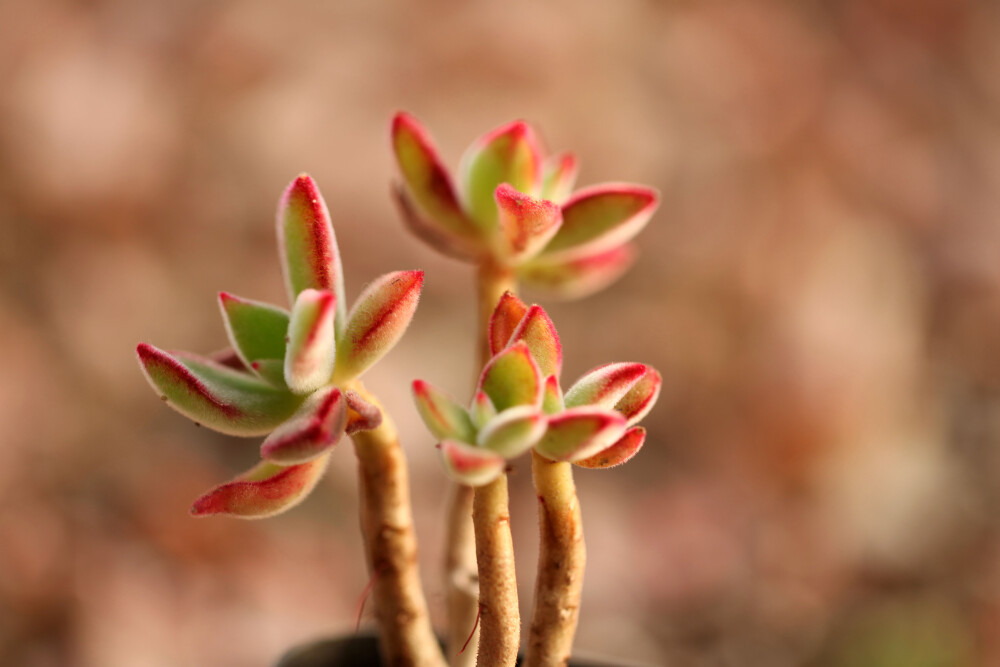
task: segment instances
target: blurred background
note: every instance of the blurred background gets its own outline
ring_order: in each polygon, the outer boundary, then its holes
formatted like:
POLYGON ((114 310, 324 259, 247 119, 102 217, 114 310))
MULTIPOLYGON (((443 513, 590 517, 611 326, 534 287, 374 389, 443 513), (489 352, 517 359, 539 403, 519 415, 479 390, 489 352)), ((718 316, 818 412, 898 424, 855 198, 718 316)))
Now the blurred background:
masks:
MULTIPOLYGON (((660 187, 664 204, 643 234, 639 262, 616 286, 583 302, 550 305, 567 353, 566 381, 607 360, 640 360, 658 366, 666 382, 641 456, 620 470, 577 472, 590 553, 577 649, 660 666, 931 666, 1000 665, 1000 19, 1000 7, 986 0, 620 1, 374 3, 0 0, 0 665, 27 666, 269 666, 287 647, 328 633, 351 633, 365 584, 350 445, 337 452, 326 482, 301 508, 269 521, 192 520, 186 513, 191 499, 253 463, 259 443, 214 435, 166 409, 148 388, 133 359, 136 342, 206 352, 225 346, 216 291, 284 303, 272 219, 281 189, 302 170, 316 177, 330 205, 346 266, 349 296, 388 270, 424 268, 428 281, 410 334, 367 378, 401 425, 411 466, 427 594, 439 620, 444 473, 407 394, 410 380, 421 376, 463 397, 470 390, 474 356, 472 271, 407 236, 390 201, 389 119, 400 108, 428 125, 452 167, 473 137, 516 117, 534 122, 552 150, 575 150, 582 161, 580 184, 622 179, 660 187)), ((512 509, 524 615, 530 607, 537 542, 530 474, 521 466, 512 475, 512 509)))

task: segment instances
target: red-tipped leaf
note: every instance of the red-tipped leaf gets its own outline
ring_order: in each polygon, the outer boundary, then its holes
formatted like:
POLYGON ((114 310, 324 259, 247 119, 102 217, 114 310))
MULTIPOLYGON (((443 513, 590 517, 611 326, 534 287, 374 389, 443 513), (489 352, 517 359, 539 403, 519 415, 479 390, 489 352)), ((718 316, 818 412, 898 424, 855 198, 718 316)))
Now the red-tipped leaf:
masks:
POLYGON ((566 392, 565 401, 568 408, 588 405, 611 409, 652 369, 643 363, 622 362, 602 365, 589 371, 579 378, 566 392))
POLYGON ((501 297, 491 316, 489 324, 489 338, 491 353, 494 355, 506 348, 515 330, 527 312, 528 306, 511 292, 507 291, 501 297))
POLYGON ((448 231, 428 219, 417 209, 408 192, 401 187, 393 187, 392 194, 401 218, 404 224, 414 236, 422 240, 446 256, 465 261, 478 262, 480 257, 484 255, 484 246, 481 240, 477 238, 462 236, 448 231))
POLYGON ((491 359, 484 369, 479 381, 478 390, 487 394, 498 412, 520 405, 540 406, 543 388, 541 375, 537 364, 533 358, 526 343, 520 341, 502 351, 491 359))
POLYGON ((267 461, 260 462, 253 468, 232 481, 214 488, 196 500, 189 511, 195 516, 221 515, 249 519, 264 518, 281 513, 297 505, 313 490, 325 471, 329 456, 322 456, 306 463, 289 466, 284 466, 267 461))
POLYGON ((543 290, 558 298, 569 299, 581 298, 603 289, 621 277, 633 263, 635 258, 635 249, 629 245, 623 245, 591 255, 578 257, 548 256, 545 253, 519 266, 517 271, 519 279, 525 283, 543 290))
POLYGON ((374 429, 381 425, 383 418, 382 412, 377 406, 363 398, 360 394, 352 390, 344 391, 348 409, 348 417, 345 432, 350 434, 360 431, 374 429))
POLYGON ((476 429, 473 424, 468 411, 448 395, 438 390, 428 383, 421 380, 415 380, 412 385, 413 396, 419 413, 425 424, 434 436, 440 440, 457 440, 468 443, 474 443, 476 429))
POLYGON ((284 365, 284 377, 289 390, 298 394, 309 393, 330 382, 334 367, 336 348, 334 329, 336 298, 331 291, 307 289, 298 294, 292 311, 287 336, 287 347, 284 365))
POLYGON ((517 121, 500 127, 477 139, 463 155, 460 166, 465 209, 482 231, 491 233, 497 227, 497 210, 493 193, 501 183, 507 183, 520 192, 536 194, 541 188, 541 161, 535 133, 524 121, 517 121))
POLYGON ((158 395, 174 409, 196 422, 214 430, 237 436, 254 436, 268 433, 292 415, 303 400, 254 376, 190 354, 171 354, 143 342, 137 348, 138 361, 147 379, 158 395))
POLYGON ((562 412, 565 408, 564 397, 556 375, 550 375, 545 379, 543 393, 542 409, 545 414, 552 415, 562 412))
POLYGON ((492 418, 496 416, 497 411, 492 402, 485 392, 478 391, 472 401, 469 411, 469 415, 473 424, 476 429, 480 429, 488 423, 492 418))
POLYGON ((594 455, 574 462, 574 464, 585 468, 596 469, 603 469, 618 466, 628 461, 636 455, 644 443, 646 435, 645 429, 639 425, 627 430, 625 434, 609 447, 594 455))
POLYGON ((625 419, 618 413, 591 407, 569 408, 562 413, 549 418, 548 426, 544 435, 534 448, 542 456, 554 461, 575 461, 588 458, 611 445, 624 434, 626 427, 625 419))
POLYGON ((542 437, 546 430, 547 418, 534 406, 518 406, 500 413, 488 422, 479 432, 477 438, 477 445, 494 452, 507 459, 513 458, 527 451, 542 437))
POLYGON ((221 291, 218 298, 227 333, 235 351, 245 366, 252 368, 252 362, 263 359, 283 359, 285 355, 285 336, 288 330, 289 312, 266 303, 241 298, 221 291))
POLYGON ((635 236, 648 222, 659 203, 659 196, 655 189, 637 185, 612 183, 594 186, 577 191, 562 207, 563 223, 544 251, 544 255, 571 257, 586 256, 624 244, 635 236))
POLYGON ((316 392, 310 396, 294 417, 280 426, 266 438, 261 448, 262 458, 284 465, 298 464, 312 460, 332 448, 339 440, 345 429, 347 418, 347 411, 344 398, 340 390, 333 386, 316 392))
POLYGON ((376 279, 364 290, 355 303, 348 317, 343 335, 338 342, 336 377, 345 380, 358 376, 385 354, 396 344, 410 323, 418 303, 424 276, 423 271, 400 271, 384 275, 376 279))
POLYGON ((568 198, 575 183, 578 171, 578 161, 575 155, 571 153, 565 153, 552 156, 545 161, 543 172, 543 184, 541 196, 545 199, 561 204, 568 198))
POLYGON ((498 478, 504 471, 506 464, 505 459, 497 453, 465 443, 451 440, 444 440, 439 446, 446 471, 451 478, 458 483, 473 487, 487 484, 498 478))
POLYGON ((558 231, 562 218, 559 206, 550 201, 533 198, 516 190, 505 182, 497 187, 494 194, 498 215, 498 231, 496 239, 498 253, 509 261, 520 261, 538 254, 558 231))
POLYGON ((511 336, 509 344, 519 341, 525 341, 543 376, 557 376, 561 373, 562 363, 562 352, 561 343, 555 327, 545 310, 537 305, 532 305, 528 310, 511 336))
POLYGON ((645 417, 652 408, 659 396, 662 384, 662 378, 659 372, 654 368, 647 366, 647 371, 615 405, 614 409, 625 417, 629 425, 633 425, 645 417))

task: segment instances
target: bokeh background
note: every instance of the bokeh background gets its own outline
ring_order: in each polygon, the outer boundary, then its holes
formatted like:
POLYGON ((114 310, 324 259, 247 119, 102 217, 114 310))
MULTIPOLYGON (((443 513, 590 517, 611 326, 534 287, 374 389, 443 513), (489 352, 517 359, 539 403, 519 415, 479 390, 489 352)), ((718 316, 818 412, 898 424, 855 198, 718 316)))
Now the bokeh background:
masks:
MULTIPOLYGON (((133 358, 136 342, 208 352, 226 344, 214 297, 218 290, 281 303, 284 296, 274 244, 273 215, 279 192, 301 170, 314 174, 332 208, 351 295, 380 272, 415 267, 428 271, 423 299, 408 337, 368 377, 404 429, 427 592, 439 619, 444 475, 406 392, 418 375, 465 396, 473 377, 473 291, 470 267, 439 257, 404 232, 388 196, 393 170, 386 133, 392 112, 406 108, 428 125, 451 165, 475 135, 517 117, 536 123, 552 150, 572 149, 582 158, 581 184, 621 179, 656 185, 663 205, 641 238, 639 263, 616 286, 581 303, 550 304, 567 352, 567 380, 606 360, 641 360, 658 366, 666 381, 642 455, 624 469, 577 473, 590 554, 577 648, 655 665, 928 667, 1000 664, 1000 11, 987 0, 680 1, 590 0, 388 3, 0 0, 0 665, 25 666, 268 666, 290 645, 331 633, 352 633, 364 584, 351 447, 338 451, 325 484, 297 510, 265 522, 190 519, 187 505, 202 491, 252 464, 258 444, 208 433, 163 407, 146 385, 133 358)), ((513 520, 524 611, 530 603, 536 544, 531 476, 521 467, 512 474, 513 520)))

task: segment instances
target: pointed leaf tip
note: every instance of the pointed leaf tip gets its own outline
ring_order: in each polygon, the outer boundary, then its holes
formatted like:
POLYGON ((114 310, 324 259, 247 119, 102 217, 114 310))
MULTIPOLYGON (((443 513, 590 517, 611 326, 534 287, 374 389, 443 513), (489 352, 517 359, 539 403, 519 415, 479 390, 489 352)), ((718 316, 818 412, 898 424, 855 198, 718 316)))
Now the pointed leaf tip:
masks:
POLYGON ((303 400, 254 376, 190 354, 171 354, 143 342, 137 348, 137 356, 141 367, 151 386, 173 408, 193 421, 220 432, 240 436, 262 435, 268 433, 294 413, 303 400))
POLYGON ((589 405, 613 410, 616 405, 650 369, 646 364, 631 362, 621 362, 602 365, 590 370, 578 379, 566 393, 565 400, 568 407, 584 406, 589 405))
POLYGON ((500 413, 486 424, 480 431, 477 437, 477 446, 494 452, 507 459, 514 458, 531 448, 545 434, 547 421, 546 417, 535 406, 518 406, 500 413))
POLYGON ((607 448, 624 434, 626 426, 624 417, 614 412, 590 407, 572 408, 549 418, 547 430, 542 438, 535 446, 535 451, 550 460, 571 462, 587 458, 607 448))
POLYGON ((253 369, 257 374, 261 375, 254 363, 259 360, 283 359, 285 355, 285 337, 288 329, 289 312, 266 303, 241 298, 221 291, 217 297, 228 336, 235 352, 245 367, 253 369))
POLYGON ((482 486, 491 482, 499 477, 504 472, 506 465, 505 459, 497 453, 465 443, 449 440, 442 441, 439 447, 447 474, 456 482, 470 486, 482 486))
POLYGON ((356 391, 348 390, 344 392, 348 410, 348 416, 346 428, 346 433, 351 434, 359 431, 370 430, 380 427, 384 416, 378 406, 369 401, 356 391))
POLYGON ((336 298, 333 292, 325 290, 304 289, 297 297, 292 312, 287 331, 287 347, 284 363, 284 379, 290 390, 298 394, 307 394, 330 382, 334 367, 336 347, 334 329, 336 298))
POLYGON ((615 467, 625 463, 633 458, 645 443, 646 432, 643 427, 636 426, 629 429, 622 437, 609 447, 590 457, 575 461, 574 464, 584 468, 601 469, 615 467))
POLYGON ((358 376, 390 350, 399 340, 409 325, 418 304, 424 277, 423 271, 416 270, 390 273, 377 278, 361 294, 350 312, 344 333, 338 344, 336 376, 342 381, 358 376))
POLYGON ((510 338, 510 343, 523 340, 527 345, 543 376, 557 376, 561 373, 562 363, 562 351, 560 339, 553 323, 546 312, 541 306, 534 305, 529 308, 510 338))
POLYGON ((339 389, 332 387, 316 392, 310 396, 293 418, 285 422, 267 437, 261 447, 262 458, 284 465, 301 464, 316 458, 336 445, 345 429, 347 418, 347 412, 344 397, 339 389))
POLYGON ((558 231, 546 247, 543 254, 547 256, 577 257, 592 254, 622 245, 638 234, 647 223, 659 204, 659 195, 656 190, 643 186, 629 184, 609 183, 578 190, 562 207, 563 222, 558 231))
POLYGON ((508 346, 513 333, 527 312, 528 306, 510 291, 506 291, 500 299, 491 316, 489 324, 489 334, 491 353, 495 355, 508 346))
MULTIPOLYGON (((314 180, 306 174, 301 174, 287 188, 279 205, 277 217, 278 238, 283 270, 291 302, 305 289, 331 290, 336 294, 339 311, 345 309, 342 267, 331 220, 326 204, 314 180)), ((339 312, 338 320, 342 318, 343 312, 339 312)))
POLYGON ((313 490, 325 471, 329 456, 322 456, 306 463, 285 467, 265 460, 232 481, 214 488, 196 500, 191 507, 190 513, 194 516, 223 515, 248 519, 263 518, 279 514, 297 505, 313 490))
POLYGON ((558 204, 562 204, 570 194, 575 183, 578 171, 578 161, 575 155, 571 153, 565 153, 551 157, 545 161, 543 183, 541 196, 558 204))
POLYGON ((452 439, 474 444, 476 430, 467 411, 449 396, 420 379, 414 381, 412 387, 415 403, 419 413, 425 424, 434 436, 440 440, 452 439))
POLYGON ((497 226, 497 208, 494 199, 494 191, 502 183, 509 183, 515 190, 533 195, 537 194, 541 186, 541 159, 536 137, 531 127, 523 121, 515 121, 491 131, 474 142, 463 156, 460 165, 466 209, 482 231, 491 233, 497 226))
POLYGON ((497 251, 503 256, 512 261, 518 261, 534 256, 544 248, 557 232, 562 221, 562 215, 559 206, 550 201, 535 199, 516 190, 508 184, 504 183, 497 187, 494 194, 498 215, 497 251))
POLYGON ((488 362, 481 375, 477 391, 483 391, 490 399, 498 412, 520 405, 540 406, 543 388, 541 375, 538 366, 525 342, 519 341, 496 355, 488 362))
POLYGON ((575 257, 567 257, 561 254, 550 256, 545 252, 518 267, 518 277, 525 283, 546 291, 556 297, 566 299, 578 299, 601 290, 620 278, 635 260, 636 250, 630 245, 622 245, 590 255, 575 257))
POLYGON ((662 377, 656 369, 650 366, 646 366, 646 371, 643 375, 619 401, 613 407, 626 418, 629 426, 635 424, 647 415, 658 399, 662 385, 662 377))

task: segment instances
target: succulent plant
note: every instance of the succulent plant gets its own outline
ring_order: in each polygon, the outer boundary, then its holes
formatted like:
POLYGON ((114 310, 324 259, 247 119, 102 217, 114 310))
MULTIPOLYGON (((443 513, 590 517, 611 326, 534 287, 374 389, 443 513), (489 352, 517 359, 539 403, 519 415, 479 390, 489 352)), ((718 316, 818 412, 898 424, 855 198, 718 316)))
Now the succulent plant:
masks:
POLYGON ((417 409, 430 431, 440 440, 439 447, 447 473, 459 483, 475 486, 488 484, 504 472, 507 461, 533 448, 536 453, 551 461, 566 461, 585 468, 609 468, 626 462, 638 452, 645 440, 645 428, 636 425, 651 409, 659 394, 662 379, 656 370, 642 363, 617 363, 600 366, 586 373, 563 394, 559 381, 562 364, 562 348, 556 328, 542 306, 528 306, 508 291, 498 303, 490 323, 490 347, 494 355, 482 370, 472 404, 467 408, 420 379, 412 384, 417 409))
POLYGON ((545 157, 532 127, 523 121, 511 122, 483 135, 467 149, 460 162, 457 188, 426 131, 414 117, 398 112, 392 123, 392 145, 402 180, 395 190, 405 223, 416 234, 444 254, 478 264, 489 263, 514 269, 520 281, 566 297, 578 297, 599 290, 619 277, 633 263, 635 252, 629 241, 645 226, 660 202, 657 191, 649 187, 624 183, 603 183, 572 192, 577 172, 577 159, 570 153, 545 157))
POLYGON ((231 348, 221 355, 206 357, 183 352, 167 352, 144 342, 137 347, 138 360, 150 385, 168 405, 197 423, 220 432, 238 436, 266 436, 261 447, 262 462, 229 482, 216 487, 197 499, 190 510, 195 515, 221 514, 257 519, 283 512, 307 497, 323 474, 331 451, 344 434, 378 427, 383 417, 378 407, 361 392, 356 379, 398 342, 414 314, 423 283, 422 271, 399 271, 376 278, 363 291, 349 311, 346 307, 342 266, 328 209, 314 181, 303 173, 288 186, 278 208, 277 227, 283 273, 291 305, 290 310, 220 292, 219 303, 231 348))

